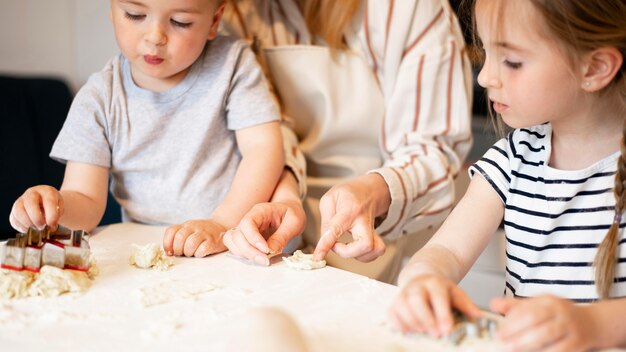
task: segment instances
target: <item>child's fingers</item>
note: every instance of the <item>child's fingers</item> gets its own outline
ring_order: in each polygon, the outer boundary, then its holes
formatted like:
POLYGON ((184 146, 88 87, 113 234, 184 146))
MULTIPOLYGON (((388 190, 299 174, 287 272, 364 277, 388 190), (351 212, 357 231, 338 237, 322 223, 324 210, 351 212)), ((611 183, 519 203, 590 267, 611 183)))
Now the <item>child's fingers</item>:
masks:
POLYGON ((193 232, 193 229, 188 228, 183 225, 177 231, 174 236, 173 245, 173 249, 174 255, 179 256, 184 255, 184 246, 187 239, 193 232))
POLYGON ((202 229, 195 229, 197 230, 188 235, 184 241, 183 250, 183 254, 188 257, 192 257, 202 242, 206 240, 211 240, 207 237, 211 234, 207 234, 197 231, 202 231, 202 229))
POLYGON ((451 310, 451 296, 449 290, 449 288, 443 285, 433 285, 430 289, 431 304, 435 318, 435 329, 442 335, 448 335, 452 328, 454 323, 454 321, 451 310))
POLYGON ((451 298, 452 306, 459 310, 467 316, 474 318, 481 318, 482 314, 481 310, 477 307, 471 299, 459 286, 455 285, 451 290, 451 298))
POLYGON ((32 225, 38 229, 41 229, 46 225, 44 215, 42 211, 42 200, 40 194, 36 192, 27 192, 22 196, 24 209, 26 214, 32 225))
POLYGON ((407 299, 410 311, 414 312, 419 321, 420 327, 430 335, 434 337, 438 337, 438 332, 435 318, 431 306, 432 294, 426 289, 421 287, 407 288, 407 299))
POLYGON ((420 323, 420 322, 415 313, 408 304, 407 299, 405 292, 401 292, 394 302, 390 311, 390 314, 392 322, 399 330, 403 332, 416 331, 421 333, 425 331, 420 323))
POLYGON ((60 217, 60 213, 59 198, 54 194, 42 194, 42 205, 45 219, 45 223, 52 228, 56 229, 60 217))
POLYGON ((20 203, 19 207, 21 208, 20 211, 16 211, 16 206, 14 205, 11 213, 9 219, 11 226, 15 229, 20 232, 25 233, 28 231, 29 223, 25 223, 24 221, 20 219, 20 216, 24 214, 24 211, 20 203))
POLYGON ((167 255, 171 256, 174 255, 173 245, 175 236, 178 231, 182 226, 177 224, 178 225, 173 225, 167 228, 163 238, 163 248, 167 255))
POLYGON ((205 240, 199 245, 194 254, 195 257, 200 258, 205 257, 215 252, 215 250, 212 245, 212 241, 205 240))

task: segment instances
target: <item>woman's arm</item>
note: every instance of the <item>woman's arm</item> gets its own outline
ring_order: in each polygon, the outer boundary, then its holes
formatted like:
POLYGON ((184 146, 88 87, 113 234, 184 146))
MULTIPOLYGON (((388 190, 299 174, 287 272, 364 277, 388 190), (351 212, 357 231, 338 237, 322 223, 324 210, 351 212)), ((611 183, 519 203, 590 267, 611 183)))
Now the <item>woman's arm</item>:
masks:
POLYGON ((462 169, 463 162, 471 145, 471 68, 464 50, 463 38, 455 16, 446 1, 430 0, 421 0, 409 2, 366 0, 368 8, 364 15, 363 27, 359 30, 360 48, 375 69, 385 98, 386 110, 381 142, 384 161, 383 167, 371 171, 381 175, 387 184, 391 201, 386 214, 379 219, 385 219, 377 225, 376 232, 387 239, 397 237, 404 233, 414 233, 431 226, 438 226, 448 213, 454 202, 454 178, 462 169))

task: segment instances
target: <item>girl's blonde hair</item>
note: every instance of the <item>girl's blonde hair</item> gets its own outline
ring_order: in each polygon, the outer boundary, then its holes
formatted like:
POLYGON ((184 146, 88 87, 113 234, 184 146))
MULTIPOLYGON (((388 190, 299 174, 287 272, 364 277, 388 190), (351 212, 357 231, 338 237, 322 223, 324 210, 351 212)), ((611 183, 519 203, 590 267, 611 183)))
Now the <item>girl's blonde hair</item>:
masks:
MULTIPOLYGON (((617 94, 621 103, 621 113, 626 117, 626 48, 626 0, 595 0, 591 1, 571 0, 529 0, 542 18, 552 37, 556 38, 565 49, 574 63, 578 61, 581 54, 605 47, 617 48, 621 53, 623 60, 621 67, 610 84, 597 94, 601 96, 617 94)), ((621 217, 626 208, 626 119, 622 132, 621 155, 617 163, 617 171, 615 177, 614 194, 616 202, 615 207, 615 217, 597 251, 594 263, 596 287, 600 298, 609 298, 610 289, 615 279, 615 271, 617 260, 617 250, 619 242, 621 217)), ((475 15, 472 27, 475 29, 475 15)))
POLYGON ((313 36, 317 36, 325 40, 329 47, 335 49, 345 49, 347 46, 343 37, 345 29, 350 23, 361 5, 361 0, 302 0, 302 11, 309 30, 313 36))

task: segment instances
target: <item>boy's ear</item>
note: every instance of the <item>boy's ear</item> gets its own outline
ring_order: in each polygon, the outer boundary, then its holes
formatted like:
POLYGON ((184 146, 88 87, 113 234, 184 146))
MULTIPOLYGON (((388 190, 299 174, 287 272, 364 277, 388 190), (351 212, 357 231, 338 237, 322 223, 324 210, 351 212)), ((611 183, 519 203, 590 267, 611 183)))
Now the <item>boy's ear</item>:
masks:
POLYGON ((217 36, 219 28, 220 23, 224 12, 226 1, 221 1, 213 16, 213 20, 208 37, 208 41, 213 39, 217 36))
POLYGON ((585 56, 583 68, 583 81, 582 88, 588 92, 595 92, 604 88, 610 84, 621 67, 623 62, 624 58, 620 51, 616 48, 612 47, 604 47, 594 50, 585 56))

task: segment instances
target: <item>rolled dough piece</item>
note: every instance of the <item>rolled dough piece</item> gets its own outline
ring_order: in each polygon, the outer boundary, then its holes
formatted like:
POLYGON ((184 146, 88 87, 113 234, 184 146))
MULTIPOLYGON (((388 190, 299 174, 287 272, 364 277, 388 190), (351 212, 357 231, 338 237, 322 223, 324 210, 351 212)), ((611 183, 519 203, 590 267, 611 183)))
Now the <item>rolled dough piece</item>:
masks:
POLYGON ((154 268, 163 271, 168 270, 173 264, 172 260, 166 256, 164 251, 157 243, 149 243, 144 246, 141 246, 136 244, 132 244, 133 248, 133 252, 129 259, 129 263, 143 269, 154 268))
POLYGON ((232 328, 229 335, 229 350, 238 351, 273 352, 305 352, 309 351, 306 340, 297 323, 288 313, 276 307, 262 307, 258 308, 254 308, 244 313, 235 324, 231 324, 232 328))
POLYGON ((317 261, 313 261, 313 254, 305 254, 300 250, 296 250, 292 256, 288 257, 283 257, 283 259, 290 268, 302 270, 310 270, 322 268, 326 266, 325 260, 317 261))

